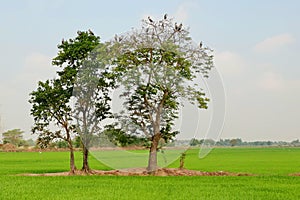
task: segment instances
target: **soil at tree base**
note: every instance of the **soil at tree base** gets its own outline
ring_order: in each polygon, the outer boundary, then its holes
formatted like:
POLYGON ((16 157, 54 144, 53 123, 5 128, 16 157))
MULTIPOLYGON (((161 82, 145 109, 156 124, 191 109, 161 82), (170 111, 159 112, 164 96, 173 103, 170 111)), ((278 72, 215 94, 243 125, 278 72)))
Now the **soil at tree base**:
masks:
POLYGON ((78 170, 73 174, 71 174, 68 172, 49 173, 39 174, 22 174, 20 175, 27 176, 61 176, 80 175, 88 175, 119 176, 253 176, 253 174, 245 173, 236 173, 220 171, 214 172, 205 172, 201 171, 184 169, 172 168, 160 168, 155 171, 156 172, 150 173, 145 169, 147 168, 130 168, 128 169, 112 170, 108 171, 102 170, 91 170, 90 173, 86 173, 82 171, 78 170))

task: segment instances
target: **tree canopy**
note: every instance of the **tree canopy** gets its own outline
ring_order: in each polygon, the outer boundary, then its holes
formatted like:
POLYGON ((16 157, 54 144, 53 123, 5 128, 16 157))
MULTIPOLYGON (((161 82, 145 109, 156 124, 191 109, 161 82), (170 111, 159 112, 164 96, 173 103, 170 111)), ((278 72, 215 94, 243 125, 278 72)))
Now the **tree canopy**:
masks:
POLYGON ((18 147, 19 146, 21 146, 25 144, 25 141, 23 139, 23 133, 25 132, 19 129, 12 129, 14 130, 9 130, 3 133, 2 134, 3 138, 3 142, 4 144, 9 143, 14 145, 18 147))
POLYGON ((173 131, 174 121, 178 116, 178 108, 184 98, 193 104, 197 104, 198 108, 206 109, 209 100, 205 95, 201 88, 195 81, 199 76, 204 77, 208 77, 209 71, 213 66, 213 61, 212 50, 207 47, 204 47, 202 41, 199 45, 195 45, 189 35, 188 29, 181 24, 176 23, 170 18, 166 18, 156 21, 150 18, 142 21, 142 27, 120 36, 116 36, 113 42, 114 46, 118 53, 116 60, 116 67, 112 70, 118 74, 119 82, 124 88, 121 96, 124 100, 124 109, 118 118, 122 127, 133 134, 137 134, 148 139, 151 143, 148 165, 148 171, 154 171, 157 167, 157 152, 159 141, 162 139, 166 142, 174 137, 179 131, 173 131))

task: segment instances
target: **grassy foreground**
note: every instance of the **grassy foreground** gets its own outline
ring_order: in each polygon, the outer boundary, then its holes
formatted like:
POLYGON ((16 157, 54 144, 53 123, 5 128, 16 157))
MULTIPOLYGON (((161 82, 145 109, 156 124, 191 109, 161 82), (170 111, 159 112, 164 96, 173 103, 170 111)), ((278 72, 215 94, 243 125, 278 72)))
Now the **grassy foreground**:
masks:
MULTIPOLYGON (((68 171, 68 152, 46 152, 40 153, 36 152, 0 153, 0 199, 300 199, 300 177, 287 176, 291 173, 300 172, 300 149, 294 148, 216 148, 205 158, 200 160, 197 156, 198 150, 190 150, 187 155, 186 162, 186 167, 190 169, 195 169, 205 171, 217 171, 244 172, 256 174, 258 176, 244 177, 140 177, 92 176, 50 177, 32 177, 16 176, 16 174, 25 173, 38 173, 68 171)), ((90 162, 93 169, 110 169, 92 158, 90 162)), ((80 168, 81 160, 81 152, 76 152, 76 164, 80 168)), ((169 167, 178 167, 178 160, 169 167)))

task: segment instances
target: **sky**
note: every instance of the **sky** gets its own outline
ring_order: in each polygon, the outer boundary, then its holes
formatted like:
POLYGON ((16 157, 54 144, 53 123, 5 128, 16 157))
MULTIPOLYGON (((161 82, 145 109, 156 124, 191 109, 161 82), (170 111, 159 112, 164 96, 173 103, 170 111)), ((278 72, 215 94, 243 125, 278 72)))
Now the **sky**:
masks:
MULTIPOLYGON (((111 1, 97 0, 78 1, 64 0, 41 1, 29 0, 11 0, 1 2, 0 13, 0 103, 1 131, 19 128, 25 132, 25 138, 33 137, 30 132, 33 121, 30 115, 29 93, 36 89, 38 81, 54 78, 56 68, 51 65, 51 60, 57 53, 57 45, 64 39, 74 38, 78 30, 91 30, 101 37, 101 41, 109 40, 116 34, 124 33, 134 27, 139 27, 141 19, 151 16, 155 19, 160 19, 166 12, 171 17, 189 27, 192 38, 196 42, 202 41, 207 46, 214 50, 215 69, 220 73, 222 84, 225 88, 226 108, 224 126, 219 138, 241 138, 248 141, 260 140, 289 141, 300 139, 300 77, 300 65, 298 60, 300 49, 300 15, 298 11, 300 4, 298 0, 275 1, 267 0, 262 1, 254 0, 250 1, 242 0, 212 0, 208 1, 200 0, 157 0, 147 1, 135 0, 111 1)), ((193 124, 199 116, 192 111, 183 115, 183 120, 193 124)), ((200 125, 207 126, 207 120, 200 121, 200 125)), ((189 123, 183 126, 194 126, 189 123)))

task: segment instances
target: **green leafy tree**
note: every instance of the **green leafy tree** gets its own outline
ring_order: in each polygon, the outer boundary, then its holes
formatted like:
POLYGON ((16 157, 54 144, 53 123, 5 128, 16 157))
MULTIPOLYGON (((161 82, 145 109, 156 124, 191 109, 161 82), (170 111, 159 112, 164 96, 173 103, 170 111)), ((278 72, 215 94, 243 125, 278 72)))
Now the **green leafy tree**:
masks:
POLYGON ((12 144, 16 146, 21 146, 26 142, 23 139, 23 134, 24 132, 19 129, 12 129, 14 130, 9 130, 3 133, 2 132, 3 142, 4 144, 8 143, 12 144))
POLYGON ((117 117, 122 125, 133 134, 137 134, 144 137, 151 142, 149 153, 148 167, 147 168, 150 173, 157 169, 157 153, 161 139, 167 142, 176 136, 179 132, 172 129, 175 119, 178 118, 178 110, 182 99, 186 99, 200 108, 206 109, 208 101, 201 89, 194 81, 200 76, 208 77, 209 71, 213 66, 211 51, 208 47, 203 47, 202 42, 196 46, 192 41, 188 31, 182 24, 173 23, 173 19, 166 18, 156 21, 150 18, 143 20, 141 28, 120 36, 115 36, 114 47, 120 52, 114 70, 120 78, 119 82, 124 88, 124 92, 120 95, 124 100, 124 111, 117 117))
POLYGON ((32 104, 31 113, 34 119, 34 125, 32 129, 33 133, 38 135, 37 144, 42 147, 46 147, 55 139, 62 139, 68 143, 68 147, 70 151, 70 173, 74 173, 76 169, 74 159, 74 151, 72 141, 72 137, 76 134, 75 130, 75 126, 72 122, 72 118, 71 107, 69 103, 72 93, 71 89, 66 89, 62 83, 60 79, 55 79, 50 81, 48 80, 44 82, 39 82, 37 90, 30 93, 31 97, 29 101, 32 104))
MULTIPOLYGON (((58 78, 44 82, 39 82, 37 90, 32 92, 30 102, 32 105, 31 113, 34 118, 35 126, 34 124, 33 132, 39 135, 38 143, 41 145, 49 144, 49 142, 55 139, 62 139, 67 142, 70 150, 70 169, 71 173, 74 173, 75 169, 72 139, 75 137, 78 130, 76 127, 76 123, 73 122, 73 112, 70 101, 73 95, 74 82, 75 82, 78 71, 89 54, 100 42, 100 38, 93 33, 91 30, 84 32, 78 31, 75 39, 63 40, 58 46, 59 51, 57 56, 53 59, 52 64, 61 68, 57 72, 58 78), (58 129, 53 132, 53 127, 49 127, 53 125, 58 129)), ((84 156, 83 161, 83 168, 88 167, 85 163, 88 158, 88 149, 83 145, 84 156)))

